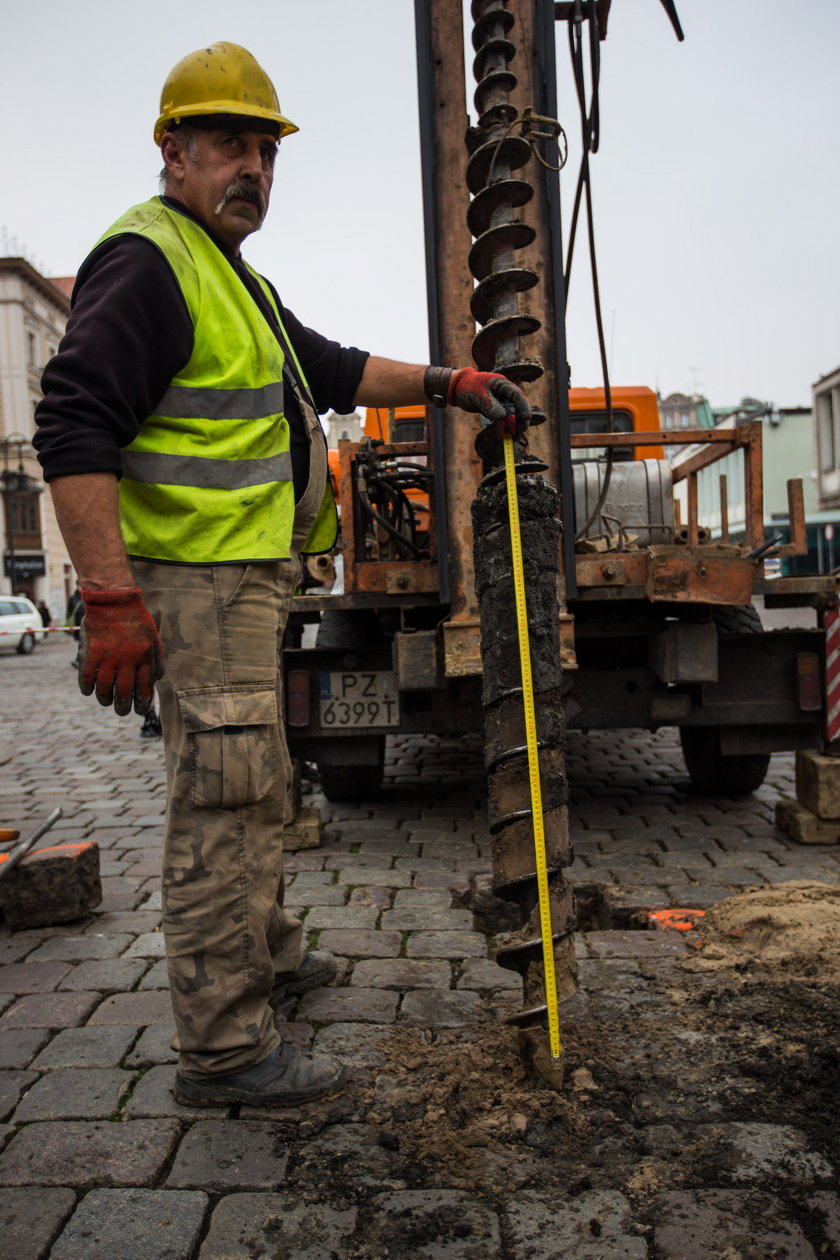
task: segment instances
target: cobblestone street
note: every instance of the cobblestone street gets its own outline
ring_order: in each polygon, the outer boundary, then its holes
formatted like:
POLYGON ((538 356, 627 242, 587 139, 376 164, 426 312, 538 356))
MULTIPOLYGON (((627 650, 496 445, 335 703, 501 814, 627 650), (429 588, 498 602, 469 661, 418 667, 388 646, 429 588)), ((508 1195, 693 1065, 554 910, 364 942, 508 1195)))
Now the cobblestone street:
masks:
POLYGON ((696 942, 677 932, 639 930, 644 908, 707 908, 762 883, 840 881, 840 845, 798 846, 774 827, 775 803, 794 794, 793 756, 775 755, 767 782, 756 795, 735 801, 691 795, 675 732, 570 734, 569 773, 579 919, 579 993, 564 1012, 568 1085, 562 1097, 523 1080, 505 1013, 519 1005, 520 977, 499 968, 465 901, 472 880, 490 873, 480 740, 394 739, 381 797, 357 807, 335 805, 314 790, 305 800, 320 807, 325 826, 321 847, 287 855, 288 901, 304 918, 310 941, 340 958, 337 982, 302 997, 287 1033, 299 1044, 338 1053, 351 1071, 342 1095, 288 1111, 185 1109, 170 1097, 175 1065, 160 918, 159 873, 164 805, 162 742, 140 738, 141 718, 119 718, 78 693, 71 641, 58 633, 28 657, 0 652, 0 824, 28 831, 60 804, 64 815, 38 846, 91 838, 99 844, 104 900, 95 913, 69 925, 13 932, 0 922, 0 1256, 7 1260, 415 1260, 683 1260, 840 1257, 839 1153, 836 1134, 838 976, 794 978, 751 968, 692 970, 696 942))

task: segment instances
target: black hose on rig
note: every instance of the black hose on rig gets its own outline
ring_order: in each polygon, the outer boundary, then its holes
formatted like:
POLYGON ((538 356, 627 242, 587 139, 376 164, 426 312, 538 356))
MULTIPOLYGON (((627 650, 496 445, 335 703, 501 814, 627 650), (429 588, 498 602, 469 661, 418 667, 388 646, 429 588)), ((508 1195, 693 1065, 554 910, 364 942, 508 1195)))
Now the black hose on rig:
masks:
MULTIPOLYGON (((519 1029, 522 1054, 545 1081, 558 1087, 563 1078, 547 1053, 547 1011, 544 961, 506 482, 498 468, 482 480, 472 507, 476 585, 480 613, 485 737, 494 896, 516 906, 521 926, 497 938, 496 961, 523 976, 523 1009, 509 1019, 519 1029)), ((473 341, 473 358, 480 369, 500 372, 521 385, 538 379, 544 371, 539 358, 523 349, 523 340, 540 329, 539 319, 519 309, 519 295, 538 284, 538 273, 518 263, 517 251, 535 240, 535 230, 517 217, 517 210, 532 198, 533 186, 519 173, 531 157, 531 143, 517 131, 520 120, 509 95, 518 82, 510 67, 517 49, 510 36, 516 20, 503 0, 472 0, 476 125, 468 132, 467 184, 473 196, 467 220, 475 240, 468 260, 477 284, 471 302, 472 315, 481 326, 473 341)), ((558 491, 540 475, 547 465, 528 457, 523 444, 516 444, 516 472, 543 806, 548 882, 558 1000, 575 992, 573 893, 564 873, 572 858, 568 831, 564 725, 561 700, 558 586, 560 511, 558 491)))

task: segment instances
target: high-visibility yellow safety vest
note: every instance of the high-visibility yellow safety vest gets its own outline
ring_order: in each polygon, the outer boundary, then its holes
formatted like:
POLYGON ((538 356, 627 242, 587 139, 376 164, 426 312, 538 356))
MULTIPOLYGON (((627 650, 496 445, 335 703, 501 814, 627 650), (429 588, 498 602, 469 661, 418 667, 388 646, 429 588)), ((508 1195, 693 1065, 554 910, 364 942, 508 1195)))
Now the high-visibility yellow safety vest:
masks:
MULTIPOLYGON (((127 211, 97 242, 133 233, 152 241, 167 259, 181 290, 194 327, 193 352, 123 455, 123 474, 120 484, 121 525, 127 553, 138 558, 200 564, 286 559, 289 555, 294 513, 289 424, 284 415, 284 352, 261 311, 223 253, 196 221, 171 209, 156 197, 127 211)), ((319 514, 301 550, 310 555, 332 549, 338 529, 335 504, 328 480, 319 514)), ((249 267, 275 314, 293 356, 274 299, 266 283, 249 267)), ((299 379, 306 382, 295 358, 299 379)))

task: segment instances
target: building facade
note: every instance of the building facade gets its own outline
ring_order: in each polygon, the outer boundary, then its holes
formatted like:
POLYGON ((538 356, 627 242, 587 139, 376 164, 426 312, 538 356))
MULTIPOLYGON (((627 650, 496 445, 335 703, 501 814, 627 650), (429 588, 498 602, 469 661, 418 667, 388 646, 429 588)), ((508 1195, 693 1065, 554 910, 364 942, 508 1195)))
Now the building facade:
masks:
POLYGON ((821 508, 826 511, 840 509, 840 366, 832 372, 818 380, 812 387, 813 408, 817 454, 818 489, 821 508))
POLYGON ((51 498, 44 485, 40 467, 31 443, 34 432, 34 410, 41 396, 40 379, 45 364, 58 348, 70 311, 67 279, 57 282, 47 279, 23 257, 4 257, 0 259, 0 489, 3 501, 0 516, 0 592, 22 594, 37 602, 43 599, 55 620, 63 620, 67 600, 75 585, 75 576, 55 519, 51 498))

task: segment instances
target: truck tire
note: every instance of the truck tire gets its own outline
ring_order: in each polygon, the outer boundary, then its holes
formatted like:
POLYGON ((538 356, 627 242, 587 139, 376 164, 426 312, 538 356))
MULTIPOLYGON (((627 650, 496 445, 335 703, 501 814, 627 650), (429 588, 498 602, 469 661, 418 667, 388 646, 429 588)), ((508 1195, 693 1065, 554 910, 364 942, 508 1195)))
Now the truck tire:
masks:
MULTIPOLYGON (((720 727, 680 727, 680 738, 685 764, 694 788, 703 795, 744 796, 756 791, 763 783, 769 767, 770 755, 759 753, 739 755, 720 753, 720 727)), ((720 634, 749 634, 763 632, 759 612, 752 606, 740 607, 722 607, 714 609, 714 621, 720 634)))
POLYGON ((331 801, 361 802, 376 796, 381 788, 384 771, 385 737, 377 737, 380 747, 381 758, 377 764, 347 765, 318 762, 318 769, 321 787, 325 796, 331 801))
MULTIPOLYGON (((334 801, 359 802, 375 796, 381 788, 384 772, 385 736, 367 736, 363 738, 373 746, 375 761, 362 764, 345 764, 323 761, 315 757, 322 791, 327 798, 334 801)), ((353 612, 336 610, 324 612, 316 636, 316 647, 334 649, 379 646, 383 643, 382 631, 375 613, 368 611, 353 612)))

